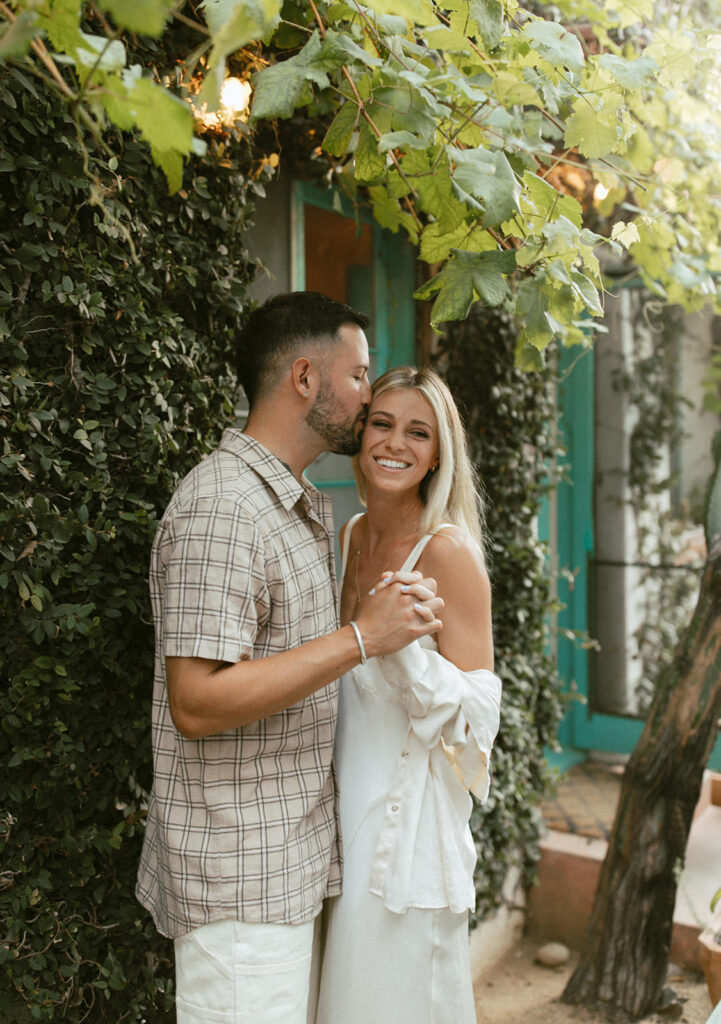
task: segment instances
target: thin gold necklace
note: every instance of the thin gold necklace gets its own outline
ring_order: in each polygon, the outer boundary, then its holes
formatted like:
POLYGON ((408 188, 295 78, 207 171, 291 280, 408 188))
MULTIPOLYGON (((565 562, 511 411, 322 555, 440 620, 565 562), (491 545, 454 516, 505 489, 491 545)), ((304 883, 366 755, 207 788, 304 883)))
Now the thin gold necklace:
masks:
MULTIPOLYGON (((363 537, 361 537, 360 545, 355 554, 355 570, 354 577, 355 581, 356 599, 354 609, 354 614, 358 612, 362 599, 358 578, 360 558, 362 549, 363 537)), ((387 561, 391 563, 397 551, 403 544, 407 542, 407 536, 396 543, 387 561)))
POLYGON ((361 550, 360 546, 355 556, 355 578, 356 600, 354 608, 354 615, 358 610, 361 603, 361 595, 359 587, 358 572, 361 550))

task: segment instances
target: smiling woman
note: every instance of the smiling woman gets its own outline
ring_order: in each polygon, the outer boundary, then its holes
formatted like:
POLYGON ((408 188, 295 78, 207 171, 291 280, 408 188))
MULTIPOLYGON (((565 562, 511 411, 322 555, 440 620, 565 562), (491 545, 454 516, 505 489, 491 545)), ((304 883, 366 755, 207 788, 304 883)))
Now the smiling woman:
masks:
POLYGON ((430 403, 420 392, 390 391, 382 395, 374 405, 372 414, 368 417, 364 431, 359 465, 366 479, 367 489, 376 486, 382 489, 389 484, 400 483, 401 487, 419 486, 429 472, 435 472, 438 462, 437 420, 430 403))
POLYGON ((316 1024, 470 1024, 475 1021, 467 941, 468 911, 475 903, 473 876, 476 854, 468 823, 471 807, 470 790, 483 802, 488 793, 490 756, 499 720, 500 682, 493 670, 490 587, 480 544, 480 509, 460 418, 447 387, 434 372, 404 367, 386 372, 375 384, 355 471, 367 512, 351 520, 342 531, 341 622, 351 623, 377 601, 379 590, 409 581, 415 569, 445 602, 440 633, 383 658, 371 658, 342 677, 336 751, 344 854, 343 896, 331 902, 316 1024), (399 574, 392 581, 382 576, 390 570, 399 574))
MULTIPOLYGON (((378 433, 396 434, 396 420, 400 410, 406 426, 404 437, 405 456, 414 457, 430 442, 419 436, 424 433, 434 440, 436 458, 429 463, 426 472, 418 482, 418 491, 413 500, 420 503, 420 527, 424 533, 435 529, 443 520, 460 526, 483 551, 482 529, 484 520, 482 489, 468 456, 465 431, 451 393, 438 375, 429 369, 416 370, 410 367, 398 367, 383 374, 373 385, 372 400, 361 455, 354 466, 358 490, 362 502, 368 505, 368 489, 371 484, 367 477, 362 459, 370 444, 379 439, 378 433)), ((385 453, 398 458, 398 447, 385 453)), ((398 445, 398 436, 390 444, 398 445)))

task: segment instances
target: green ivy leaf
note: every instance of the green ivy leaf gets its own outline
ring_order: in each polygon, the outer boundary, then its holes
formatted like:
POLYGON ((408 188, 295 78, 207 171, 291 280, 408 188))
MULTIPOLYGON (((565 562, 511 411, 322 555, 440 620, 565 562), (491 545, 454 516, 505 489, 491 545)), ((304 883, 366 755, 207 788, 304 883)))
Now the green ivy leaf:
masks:
POLYGON ((351 37, 328 29, 324 38, 321 56, 328 70, 333 70, 352 63, 357 62, 369 67, 381 67, 384 63, 379 57, 371 53, 355 43, 351 37))
POLYGON ((360 127, 359 139, 355 154, 355 176, 358 182, 365 184, 377 182, 383 176, 386 166, 386 157, 378 151, 378 146, 375 134, 367 122, 363 120, 360 127))
POLYGON ((460 150, 454 147, 448 147, 449 157, 455 166, 453 177, 456 184, 469 195, 481 201, 484 209, 483 223, 484 227, 494 227, 511 217, 519 208, 520 185, 503 151, 480 148, 469 150, 460 150))
POLYGON ((489 252, 475 253, 453 250, 451 257, 440 272, 415 293, 414 298, 429 299, 434 295, 438 295, 432 308, 431 321, 433 325, 467 317, 471 305, 476 298, 491 306, 500 305, 510 292, 506 279, 515 267, 515 254, 511 252, 489 252))
POLYGON ((158 37, 163 31, 171 11, 175 6, 175 0, 101 0, 99 7, 110 13, 117 25, 132 32, 158 37))
POLYGON ((80 0, 54 0, 51 11, 47 14, 41 11, 38 15, 37 23, 46 33, 54 49, 58 51, 72 55, 78 45, 82 45, 82 34, 80 29, 81 7, 80 0))
POLYGON ((643 87, 659 70, 658 65, 655 60, 645 55, 632 59, 626 59, 611 53, 603 53, 598 58, 598 63, 612 75, 614 79, 626 89, 633 90, 643 87))
POLYGON ((20 10, 14 22, 8 24, 4 33, 0 38, 0 59, 22 56, 28 52, 31 40, 38 34, 37 15, 35 11, 20 10))
POLYGON ((188 154, 192 151, 193 129, 193 115, 188 105, 148 78, 142 78, 137 80, 129 97, 135 109, 135 120, 144 137, 159 152, 172 151, 183 154, 188 154))
POLYGON ((381 227, 396 233, 402 226, 414 243, 417 243, 417 229, 415 221, 410 213, 403 210, 397 200, 389 196, 385 186, 371 186, 368 190, 372 204, 374 216, 381 227))
MULTIPOLYGON (((523 178, 524 200, 531 204, 535 213, 544 221, 564 217, 580 230, 583 220, 583 212, 581 204, 575 197, 558 192, 555 188, 546 181, 530 171, 526 171, 523 178)), ((540 225, 534 222, 533 227, 535 232, 540 229, 540 225)))
POLYGON ((111 121, 123 131, 129 131, 133 128, 135 121, 134 108, 129 98, 128 89, 125 82, 113 76, 109 76, 100 97, 103 106, 111 121))
POLYGON ((637 226, 632 222, 616 221, 612 227, 611 238, 627 248, 640 241, 640 238, 637 226))
POLYGON ((75 48, 75 61, 89 69, 94 68, 104 72, 117 72, 125 69, 126 59, 125 45, 119 40, 110 41, 105 37, 82 33, 83 45, 75 48))
MULTIPOLYGON (((413 180, 418 192, 420 208, 435 218, 440 233, 446 233, 453 230, 464 221, 467 211, 464 204, 454 195, 451 179, 446 172, 445 160, 435 174, 429 165, 427 172, 413 180)), ((404 160, 402 165, 405 171, 408 163, 404 160)))
POLYGON ((546 60, 555 65, 565 66, 572 71, 579 72, 584 68, 585 60, 582 46, 576 35, 570 32, 557 22, 541 20, 533 20, 526 24, 518 37, 525 40, 546 60))
POLYGON ((377 145, 379 152, 384 153, 390 150, 401 149, 425 149, 427 143, 422 139, 408 131, 397 131, 385 133, 378 139, 377 145))
POLYGON ((158 150, 155 146, 151 144, 151 153, 156 164, 161 167, 165 174, 168 185, 169 194, 174 194, 179 191, 182 185, 183 169, 183 159, 179 152, 172 150, 158 150))
POLYGON ((491 51, 498 46, 503 32, 504 22, 504 9, 500 0, 470 0, 469 7, 469 12, 476 23, 486 48, 491 51))
POLYGON ((516 312, 524 320, 523 340, 528 342, 539 351, 543 350, 549 344, 556 334, 556 325, 554 319, 549 315, 545 290, 537 278, 527 278, 519 285, 516 302, 516 312))
POLYGON ((494 76, 493 87, 496 96, 503 105, 508 107, 516 105, 533 105, 542 106, 542 102, 536 89, 528 82, 507 71, 500 71, 494 76))
POLYGON ((350 147, 352 135, 357 126, 359 110, 356 104, 350 100, 346 100, 329 127, 323 142, 323 148, 332 155, 338 157, 344 156, 350 147))
POLYGON ((253 77, 254 93, 251 114, 253 120, 291 117, 296 107, 300 102, 310 81, 325 89, 329 84, 328 76, 322 65, 321 53, 322 45, 318 34, 314 33, 299 53, 260 72, 253 77))
POLYGON ((201 5, 215 45, 226 53, 234 52, 253 40, 269 41, 279 22, 282 4, 281 0, 202 0, 201 5))
POLYGON ((527 340, 522 332, 518 339, 514 355, 515 357, 514 362, 516 367, 524 372, 541 372, 544 368, 544 361, 541 352, 527 340))
POLYGON ((623 142, 623 138, 619 114, 623 98, 618 93, 606 92, 601 94, 580 97, 574 104, 574 112, 568 120, 564 137, 565 145, 569 147, 577 146, 581 153, 590 158, 601 157, 617 151, 623 142))
POLYGON ((420 243, 420 258, 428 263, 436 263, 441 262, 447 258, 452 249, 460 247, 468 231, 466 225, 461 223, 454 229, 450 231, 444 231, 442 225, 437 222, 427 224, 422 233, 420 243))
POLYGON ((661 29, 655 33, 653 40, 643 53, 645 57, 655 60, 659 68, 659 79, 662 84, 673 88, 679 86, 695 72, 695 57, 697 53, 698 41, 684 31, 661 29))
POLYGON ((397 17, 401 17, 411 24, 422 25, 431 25, 435 23, 436 19, 433 8, 429 0, 365 0, 365 6, 380 15, 389 15, 397 17))
POLYGON ((593 316, 602 316, 604 312, 598 290, 590 278, 579 271, 574 270, 571 275, 572 287, 575 293, 581 301, 585 309, 593 316))

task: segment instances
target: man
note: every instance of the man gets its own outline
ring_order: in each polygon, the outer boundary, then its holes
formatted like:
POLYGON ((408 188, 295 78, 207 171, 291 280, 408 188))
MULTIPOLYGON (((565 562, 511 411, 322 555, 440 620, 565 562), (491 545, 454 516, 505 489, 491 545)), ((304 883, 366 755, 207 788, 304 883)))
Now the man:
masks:
POLYGON ((338 630, 330 504, 301 474, 323 450, 354 454, 370 396, 365 315, 318 293, 278 295, 252 313, 242 334, 240 375, 251 407, 245 431, 225 430, 219 447, 182 481, 161 521, 153 548, 150 579, 156 632, 156 658, 153 707, 154 781, 137 889, 138 900, 151 911, 160 932, 176 940, 177 1023, 305 1024, 313 925, 325 897, 340 892, 340 855, 332 758, 338 677, 367 657, 389 653, 440 627, 435 585, 416 574, 379 585, 354 624, 338 630))

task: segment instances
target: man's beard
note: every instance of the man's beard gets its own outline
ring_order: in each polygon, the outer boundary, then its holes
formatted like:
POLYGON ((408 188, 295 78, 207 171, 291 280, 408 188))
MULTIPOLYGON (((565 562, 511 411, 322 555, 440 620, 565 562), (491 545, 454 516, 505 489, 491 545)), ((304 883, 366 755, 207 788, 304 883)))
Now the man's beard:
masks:
POLYGON ((327 380, 322 378, 317 396, 306 417, 306 423, 324 440, 330 452, 351 456, 357 454, 360 449, 360 426, 364 413, 353 419, 347 416, 339 420, 340 406, 327 380))

